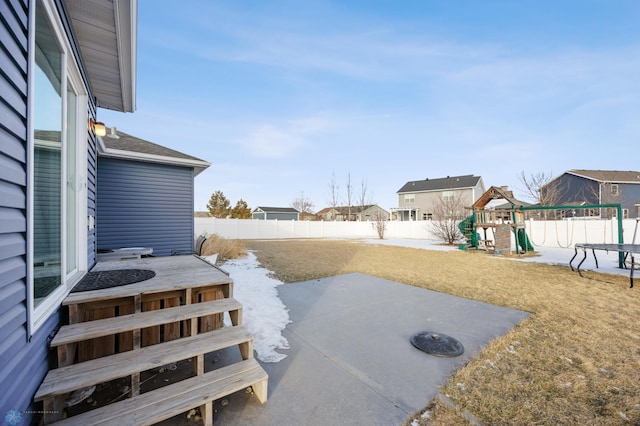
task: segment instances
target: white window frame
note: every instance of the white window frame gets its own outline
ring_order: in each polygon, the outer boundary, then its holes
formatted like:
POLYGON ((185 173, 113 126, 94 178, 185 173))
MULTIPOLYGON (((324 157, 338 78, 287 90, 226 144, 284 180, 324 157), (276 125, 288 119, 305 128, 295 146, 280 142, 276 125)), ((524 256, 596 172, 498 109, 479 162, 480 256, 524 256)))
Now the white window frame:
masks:
POLYGON ((610 192, 612 196, 616 196, 619 195, 619 188, 618 184, 614 183, 613 182, 610 186, 610 192))
POLYGON ((442 191, 442 197, 443 201, 453 201, 455 198, 455 191, 449 190, 445 191, 442 191))
MULTIPOLYGON (((66 221, 62 219, 61 230, 61 252, 62 284, 42 301, 38 306, 34 306, 34 270, 33 261, 34 249, 33 232, 34 220, 33 216, 34 198, 33 190, 34 174, 34 119, 34 72, 29 73, 28 139, 27 162, 28 183, 27 192, 27 294, 28 334, 33 335, 60 306, 63 300, 88 269, 87 250, 87 201, 88 155, 87 138, 88 100, 87 90, 80 75, 79 69, 58 13, 54 0, 35 0, 41 2, 53 31, 57 39, 63 55, 62 84, 61 91, 62 97, 61 110, 63 119, 61 164, 62 176, 61 217, 65 219, 67 214, 66 197, 66 172, 67 168, 66 151, 69 141, 67 141, 67 114, 66 95, 69 82, 77 93, 76 116, 75 122, 76 165, 78 189, 76 203, 76 216, 75 225, 77 229, 75 242, 67 242, 66 221), (67 248, 69 243, 76 244, 77 268, 68 275, 66 272, 67 248)), ((29 15, 29 70, 35 69, 35 58, 36 6, 34 0, 29 15)))
POLYGON ((407 203, 415 203, 415 194, 405 194, 404 197, 404 202, 407 203))

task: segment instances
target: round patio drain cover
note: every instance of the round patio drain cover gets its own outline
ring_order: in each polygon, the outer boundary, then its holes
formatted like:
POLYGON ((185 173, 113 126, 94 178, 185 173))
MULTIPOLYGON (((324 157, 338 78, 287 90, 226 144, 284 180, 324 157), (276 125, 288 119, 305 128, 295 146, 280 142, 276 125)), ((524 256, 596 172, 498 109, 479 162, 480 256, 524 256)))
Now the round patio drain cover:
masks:
POLYGON ((453 338, 444 334, 427 331, 414 335, 410 340, 412 344, 417 348, 427 353, 435 356, 448 357, 453 357, 461 355, 464 351, 464 347, 460 342, 453 338))

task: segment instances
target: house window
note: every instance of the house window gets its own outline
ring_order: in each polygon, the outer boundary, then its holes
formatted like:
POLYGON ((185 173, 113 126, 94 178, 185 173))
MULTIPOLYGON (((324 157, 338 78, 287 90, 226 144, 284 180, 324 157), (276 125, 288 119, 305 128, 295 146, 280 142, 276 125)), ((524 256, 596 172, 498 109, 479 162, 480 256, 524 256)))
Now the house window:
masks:
POLYGON ((623 208, 622 211, 623 215, 623 219, 629 219, 629 209, 623 208))
POLYGON ((87 96, 74 61, 61 24, 55 12, 56 8, 53 0, 36 1, 31 36, 33 41, 31 94, 32 128, 30 148, 29 190, 29 253, 31 261, 29 271, 29 290, 30 327, 33 331, 54 311, 73 285, 80 279, 87 267, 86 251, 87 201, 86 189, 87 167, 86 126, 81 125, 87 121, 87 96))
POLYGON ((442 193, 442 197, 443 201, 453 201, 455 196, 454 191, 443 191, 442 193))
POLYGON ((404 197, 404 202, 407 203, 414 203, 415 201, 415 194, 405 194, 404 197))
POLYGON ((611 184, 611 194, 612 196, 616 196, 619 195, 619 191, 618 184, 611 184))

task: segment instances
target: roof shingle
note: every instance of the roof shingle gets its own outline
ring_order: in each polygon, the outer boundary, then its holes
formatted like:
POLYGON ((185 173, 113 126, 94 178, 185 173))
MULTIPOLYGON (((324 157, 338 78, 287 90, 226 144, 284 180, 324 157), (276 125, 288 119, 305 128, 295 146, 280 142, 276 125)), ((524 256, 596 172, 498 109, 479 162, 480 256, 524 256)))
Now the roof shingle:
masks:
POLYGON ((414 192, 423 192, 467 188, 475 187, 482 177, 471 175, 464 175, 462 176, 448 176, 445 178, 428 179, 423 180, 407 182, 404 186, 397 191, 397 193, 414 192))

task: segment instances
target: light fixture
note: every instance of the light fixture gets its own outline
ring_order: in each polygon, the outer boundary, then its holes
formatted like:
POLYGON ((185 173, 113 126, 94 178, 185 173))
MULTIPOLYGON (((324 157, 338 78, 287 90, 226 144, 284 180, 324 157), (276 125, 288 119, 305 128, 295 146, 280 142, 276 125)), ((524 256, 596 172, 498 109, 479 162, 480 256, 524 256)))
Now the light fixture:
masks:
POLYGON ((106 136, 109 138, 114 139, 120 139, 119 135, 117 133, 116 128, 117 127, 113 126, 111 128, 110 126, 109 132, 106 136))
POLYGON ((94 134, 97 136, 103 137, 106 136, 106 128, 104 124, 105 123, 94 121, 91 117, 89 123, 89 128, 93 130, 94 134))

